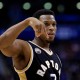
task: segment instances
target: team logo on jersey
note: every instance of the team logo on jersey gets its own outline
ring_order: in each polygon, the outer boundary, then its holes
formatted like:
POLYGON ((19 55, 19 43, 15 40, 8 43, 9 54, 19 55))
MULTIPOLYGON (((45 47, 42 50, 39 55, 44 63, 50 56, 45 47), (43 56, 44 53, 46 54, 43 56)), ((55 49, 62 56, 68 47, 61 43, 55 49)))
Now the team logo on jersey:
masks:
MULTIPOLYGON (((61 69, 59 67, 58 63, 54 62, 54 60, 50 60, 49 61, 47 60, 45 61, 45 64, 42 64, 40 65, 41 66, 41 68, 37 70, 37 73, 39 76, 44 77, 47 71, 52 68, 53 69, 54 68, 55 71, 57 71, 57 73, 60 75, 61 74, 61 69), (46 65, 45 64, 46 64, 46 65)), ((54 71, 52 70, 53 72, 52 73, 50 73, 50 77, 54 77, 55 79, 52 80, 56 80, 56 73, 54 73, 54 71)))
POLYGON ((39 48, 35 48, 35 52, 38 54, 41 54, 41 50, 39 48))

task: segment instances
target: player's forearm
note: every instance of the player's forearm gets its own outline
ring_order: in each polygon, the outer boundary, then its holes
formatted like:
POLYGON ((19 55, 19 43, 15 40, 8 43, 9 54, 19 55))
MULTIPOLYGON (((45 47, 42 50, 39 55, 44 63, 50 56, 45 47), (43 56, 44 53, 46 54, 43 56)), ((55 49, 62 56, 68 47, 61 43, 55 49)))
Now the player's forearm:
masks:
POLYGON ((12 26, 3 33, 0 37, 0 48, 4 48, 11 45, 13 42, 23 30, 29 26, 29 19, 25 19, 25 20, 17 24, 12 26))

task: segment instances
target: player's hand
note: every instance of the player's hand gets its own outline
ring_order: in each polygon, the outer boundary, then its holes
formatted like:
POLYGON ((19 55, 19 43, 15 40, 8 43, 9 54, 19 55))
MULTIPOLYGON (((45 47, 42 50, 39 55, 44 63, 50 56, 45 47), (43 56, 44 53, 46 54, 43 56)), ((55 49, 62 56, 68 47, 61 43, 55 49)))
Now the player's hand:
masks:
POLYGON ((38 37, 43 34, 45 33, 45 36, 47 36, 47 33, 46 32, 44 23, 43 23, 39 20, 33 17, 30 17, 30 21, 29 24, 33 29, 35 31, 35 35, 38 37))

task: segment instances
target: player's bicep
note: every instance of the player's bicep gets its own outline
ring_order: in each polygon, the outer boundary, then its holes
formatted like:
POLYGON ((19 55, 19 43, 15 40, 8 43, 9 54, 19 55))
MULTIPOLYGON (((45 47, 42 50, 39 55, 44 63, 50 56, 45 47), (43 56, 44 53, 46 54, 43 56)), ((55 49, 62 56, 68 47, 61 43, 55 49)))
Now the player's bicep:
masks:
POLYGON ((22 47, 19 40, 15 40, 14 43, 6 48, 2 49, 1 51, 5 56, 12 57, 17 55, 22 51, 22 47))

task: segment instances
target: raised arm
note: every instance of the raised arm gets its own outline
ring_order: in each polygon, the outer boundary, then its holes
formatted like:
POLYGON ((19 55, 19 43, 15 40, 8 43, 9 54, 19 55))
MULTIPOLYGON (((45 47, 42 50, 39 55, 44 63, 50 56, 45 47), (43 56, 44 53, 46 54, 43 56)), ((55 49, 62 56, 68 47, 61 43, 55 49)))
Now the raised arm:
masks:
POLYGON ((0 37, 0 49, 10 46, 20 33, 27 27, 28 27, 29 23, 29 21, 30 20, 26 19, 25 20, 19 23, 12 26, 3 33, 0 37))
MULTIPOLYGON (((33 29, 36 31, 36 29, 39 29, 40 30, 41 26, 44 24, 39 21, 38 19, 32 17, 28 18, 18 23, 19 23, 12 26, 8 29, 0 36, 0 50, 5 51, 7 52, 6 50, 8 50, 8 53, 9 53, 9 49, 11 51, 12 50, 12 52, 15 50, 17 51, 16 48, 20 47, 21 48, 19 44, 21 43, 22 41, 19 42, 19 41, 16 42, 15 40, 16 40, 16 39, 20 33, 26 28, 27 28, 29 25, 32 26, 33 29), (15 47, 17 43, 18 47, 15 47), (15 43, 13 44, 13 43, 15 43), (15 48, 13 49, 13 48, 15 48), (5 50, 5 49, 7 49, 5 50), (15 42, 14 41, 15 41, 15 42)), ((38 33, 39 34, 40 32, 38 33)), ((18 51, 19 51, 19 50, 18 51)), ((16 52, 15 53, 16 53, 16 52)))
POLYGON ((31 17, 29 18, 28 18, 19 23, 12 26, 3 33, 0 37, 0 49, 4 48, 11 45, 13 42, 23 30, 29 26, 29 25, 33 27, 37 25, 38 27, 40 25, 41 26, 40 20, 39 22, 36 18, 31 17))

